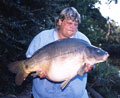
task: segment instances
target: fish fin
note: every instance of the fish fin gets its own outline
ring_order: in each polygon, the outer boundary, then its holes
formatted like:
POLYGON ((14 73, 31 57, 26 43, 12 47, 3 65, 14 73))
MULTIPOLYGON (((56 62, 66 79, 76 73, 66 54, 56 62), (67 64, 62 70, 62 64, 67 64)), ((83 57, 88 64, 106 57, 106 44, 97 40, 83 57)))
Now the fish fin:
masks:
POLYGON ((64 89, 67 85, 69 83, 70 79, 65 80, 61 85, 61 88, 64 89))
POLYGON ((20 61, 17 61, 10 64, 8 66, 9 71, 11 71, 13 73, 17 73, 20 69, 20 68, 23 64, 24 60, 20 61))
POLYGON ((15 81, 17 85, 21 85, 28 75, 28 73, 22 72, 19 71, 16 76, 15 81))
POLYGON ((23 67, 25 67, 24 60, 20 61, 18 61, 14 62, 9 65, 8 66, 9 71, 10 71, 17 74, 15 80, 15 81, 17 85, 21 85, 22 83, 28 75, 29 74, 25 72, 25 68, 23 67))
POLYGON ((86 67, 86 64, 85 64, 82 66, 83 67, 78 70, 78 74, 81 76, 83 76, 85 67, 86 67))

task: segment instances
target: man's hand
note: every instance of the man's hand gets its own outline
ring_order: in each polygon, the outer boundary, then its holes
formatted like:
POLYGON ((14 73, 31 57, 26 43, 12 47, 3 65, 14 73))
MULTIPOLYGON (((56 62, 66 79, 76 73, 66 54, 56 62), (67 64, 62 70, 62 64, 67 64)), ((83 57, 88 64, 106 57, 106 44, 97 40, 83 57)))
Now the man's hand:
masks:
POLYGON ((94 66, 93 64, 92 66, 88 64, 87 63, 84 71, 85 73, 90 71, 94 66))
POLYGON ((47 77, 46 76, 47 74, 46 73, 41 70, 43 69, 40 69, 36 71, 36 74, 41 78, 47 77))

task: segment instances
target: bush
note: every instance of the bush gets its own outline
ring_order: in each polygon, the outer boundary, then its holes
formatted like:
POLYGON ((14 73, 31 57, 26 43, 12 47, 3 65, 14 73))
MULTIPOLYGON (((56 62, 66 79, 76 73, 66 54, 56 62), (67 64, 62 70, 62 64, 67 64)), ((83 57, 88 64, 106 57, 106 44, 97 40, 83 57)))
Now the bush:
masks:
POLYGON ((97 64, 95 69, 89 73, 88 80, 89 85, 91 86, 103 96, 106 98, 117 98, 118 96, 119 93, 120 95, 120 89, 119 91, 120 87, 120 73, 119 69, 118 69, 114 66, 110 64, 106 63, 108 64, 104 63, 99 63, 101 64, 97 64))

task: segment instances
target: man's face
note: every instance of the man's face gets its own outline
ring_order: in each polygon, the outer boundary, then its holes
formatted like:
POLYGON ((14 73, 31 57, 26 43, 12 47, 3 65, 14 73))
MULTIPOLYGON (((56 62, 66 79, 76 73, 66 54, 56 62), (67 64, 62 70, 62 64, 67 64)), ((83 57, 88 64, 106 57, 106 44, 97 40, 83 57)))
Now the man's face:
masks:
POLYGON ((76 22, 70 19, 64 19, 62 22, 59 18, 59 22, 58 23, 60 27, 59 31, 59 35, 63 37, 61 38, 66 38, 71 37, 74 33, 75 35, 75 33, 77 30, 78 26, 78 22, 76 22))

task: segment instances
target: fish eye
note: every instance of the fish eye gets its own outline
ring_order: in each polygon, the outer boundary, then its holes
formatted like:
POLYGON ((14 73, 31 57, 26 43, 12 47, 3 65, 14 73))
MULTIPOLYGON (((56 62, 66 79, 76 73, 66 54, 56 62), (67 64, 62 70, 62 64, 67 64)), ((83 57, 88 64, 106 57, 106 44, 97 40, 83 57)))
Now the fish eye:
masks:
POLYGON ((100 52, 99 48, 97 51, 98 52, 100 52))

